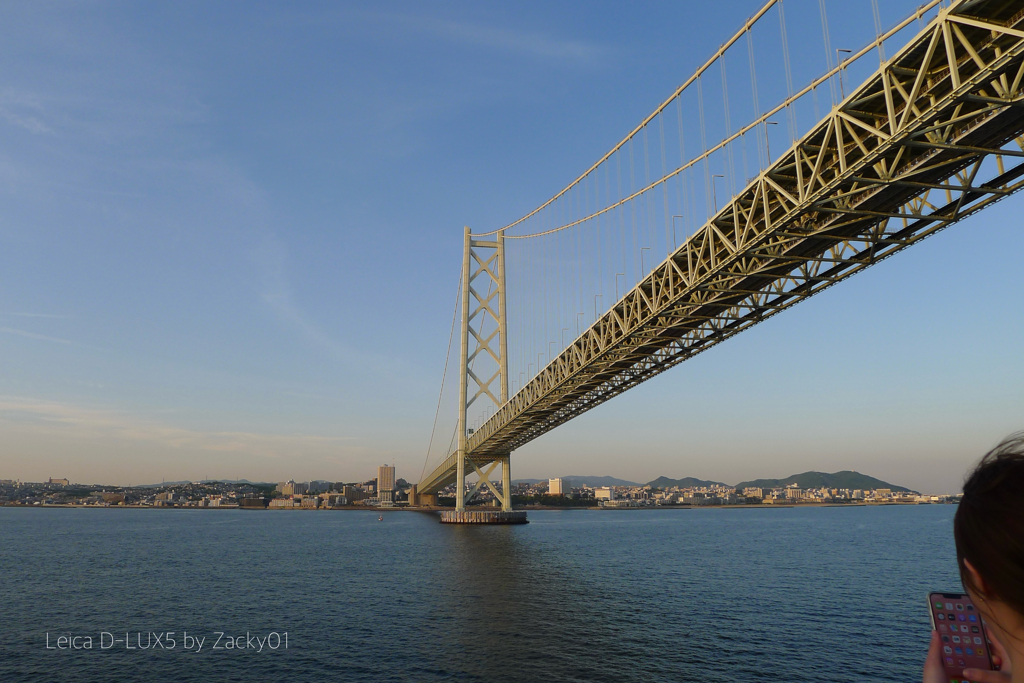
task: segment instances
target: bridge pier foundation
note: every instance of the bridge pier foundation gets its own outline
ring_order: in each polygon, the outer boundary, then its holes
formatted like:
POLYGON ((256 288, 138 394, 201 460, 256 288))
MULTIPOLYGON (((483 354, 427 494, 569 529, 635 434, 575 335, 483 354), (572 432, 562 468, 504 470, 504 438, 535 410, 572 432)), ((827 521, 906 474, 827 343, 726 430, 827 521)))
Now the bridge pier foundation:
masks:
POLYGON ((471 511, 445 511, 441 513, 440 522, 446 524, 524 524, 528 523, 526 511, 469 510, 471 511))

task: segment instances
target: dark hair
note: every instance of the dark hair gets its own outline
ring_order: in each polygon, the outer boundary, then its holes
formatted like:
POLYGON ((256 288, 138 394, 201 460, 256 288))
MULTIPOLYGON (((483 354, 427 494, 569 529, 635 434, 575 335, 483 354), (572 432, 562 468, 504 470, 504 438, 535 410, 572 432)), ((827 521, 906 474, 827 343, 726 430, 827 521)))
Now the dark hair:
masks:
POLYGON ((1024 616, 1024 431, 1009 437, 982 458, 965 482, 962 499, 954 518, 954 533, 959 569, 964 586, 987 599, 997 599, 1024 616), (976 585, 966 569, 965 560, 970 562, 983 580, 984 586, 976 585))

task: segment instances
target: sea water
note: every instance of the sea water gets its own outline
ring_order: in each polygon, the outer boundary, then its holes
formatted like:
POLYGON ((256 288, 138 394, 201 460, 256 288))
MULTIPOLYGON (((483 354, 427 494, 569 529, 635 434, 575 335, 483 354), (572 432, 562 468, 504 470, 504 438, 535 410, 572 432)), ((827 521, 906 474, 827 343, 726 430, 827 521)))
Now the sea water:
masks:
POLYGON ((578 511, 533 511, 526 526, 447 526, 425 512, 376 512, 140 509, 0 509, 0 681, 275 681, 809 681, 918 681, 929 635, 926 593, 959 589, 952 535, 953 505, 902 506, 578 511))

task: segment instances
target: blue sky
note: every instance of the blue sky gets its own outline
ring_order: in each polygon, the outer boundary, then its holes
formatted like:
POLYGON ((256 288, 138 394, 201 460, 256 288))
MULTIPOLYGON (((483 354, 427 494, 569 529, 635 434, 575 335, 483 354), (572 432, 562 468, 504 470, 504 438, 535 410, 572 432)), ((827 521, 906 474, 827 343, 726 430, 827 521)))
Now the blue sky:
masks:
MULTIPOLYGON (((0 477, 138 483, 199 477, 354 480, 370 477, 381 462, 395 462, 402 477, 417 480, 426 454, 459 272, 462 225, 491 230, 522 215, 563 187, 635 126, 757 9, 758 2, 691 3, 217 3, 35 2, 0 6, 0 477)), ((517 478, 602 473, 635 480, 691 475, 728 481, 809 470, 855 469, 918 489, 955 490, 970 462, 1024 422, 1020 198, 1011 198, 605 405, 517 452, 512 471, 517 478)), ((818 2, 786 2, 790 35, 811 55, 797 60, 797 85, 822 67, 818 2)), ((831 3, 832 46, 843 46, 847 27, 870 23, 870 3, 831 3)), ((892 25, 914 3, 886 2, 881 23, 892 25)))

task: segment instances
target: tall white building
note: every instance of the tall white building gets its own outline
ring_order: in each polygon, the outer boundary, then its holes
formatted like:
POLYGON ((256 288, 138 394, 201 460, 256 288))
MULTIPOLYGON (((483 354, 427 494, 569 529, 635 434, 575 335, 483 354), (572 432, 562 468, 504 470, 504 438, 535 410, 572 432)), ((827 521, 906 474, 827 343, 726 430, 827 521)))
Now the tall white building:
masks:
POLYGON ((378 467, 377 486, 377 496, 380 503, 385 505, 393 503, 393 493, 395 486, 395 466, 382 465, 378 467))
POLYGON ((549 495, 564 495, 567 493, 563 479, 559 478, 549 479, 549 495))

